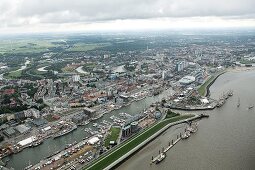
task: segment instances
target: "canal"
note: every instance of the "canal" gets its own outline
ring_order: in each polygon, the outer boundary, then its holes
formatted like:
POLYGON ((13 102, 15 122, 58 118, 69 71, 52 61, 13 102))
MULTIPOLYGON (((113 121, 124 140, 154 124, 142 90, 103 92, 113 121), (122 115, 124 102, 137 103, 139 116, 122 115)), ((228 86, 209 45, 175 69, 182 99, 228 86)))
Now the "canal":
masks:
MULTIPOLYGON (((117 170, 128 170, 132 169, 147 170, 156 170, 160 169, 165 170, 187 170, 202 170, 206 169, 215 170, 222 169, 226 170, 241 169, 254 169, 255 165, 255 114, 255 109, 248 109, 248 105, 255 105, 255 71, 247 71, 243 72, 229 72, 219 77, 211 87, 210 89, 212 98, 217 99, 225 92, 230 89, 234 91, 234 96, 228 99, 225 105, 212 111, 206 111, 206 113, 210 115, 210 119, 204 119, 200 121, 198 126, 199 130, 196 133, 186 140, 182 140, 169 151, 167 153, 167 157, 159 164, 150 164, 152 156, 156 156, 161 148, 167 146, 168 142, 176 137, 176 136, 180 131, 184 132, 184 126, 172 127, 163 134, 154 140, 118 167, 117 170), (237 107, 238 99, 240 98, 241 107, 237 107)), ((194 112, 198 114, 202 112, 194 112)))

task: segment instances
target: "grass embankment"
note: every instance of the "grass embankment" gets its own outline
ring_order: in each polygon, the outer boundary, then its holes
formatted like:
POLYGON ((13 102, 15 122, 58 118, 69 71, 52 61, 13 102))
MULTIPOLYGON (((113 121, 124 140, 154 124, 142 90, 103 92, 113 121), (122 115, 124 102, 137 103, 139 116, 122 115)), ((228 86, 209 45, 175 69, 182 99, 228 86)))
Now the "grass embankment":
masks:
POLYGON ((225 73, 227 71, 223 71, 218 73, 214 75, 213 75, 202 85, 198 88, 198 93, 202 96, 206 96, 207 92, 207 88, 209 88, 212 83, 221 75, 225 73))
POLYGON ((119 136, 120 130, 120 128, 118 127, 111 127, 110 130, 110 132, 107 136, 105 140, 105 145, 104 143, 105 147, 108 147, 110 142, 111 141, 115 141, 116 143, 119 136))
POLYGON ((184 116, 179 116, 167 119, 158 123, 144 131, 140 134, 138 134, 130 139, 131 140, 126 141, 120 146, 116 149, 111 152, 107 155, 103 157, 98 160, 92 165, 89 167, 83 169, 86 169, 92 170, 99 169, 103 169, 105 168, 115 161, 128 152, 132 149, 134 148, 154 134, 167 125, 167 124, 175 122, 181 120, 189 118, 195 116, 193 115, 182 115, 184 116))

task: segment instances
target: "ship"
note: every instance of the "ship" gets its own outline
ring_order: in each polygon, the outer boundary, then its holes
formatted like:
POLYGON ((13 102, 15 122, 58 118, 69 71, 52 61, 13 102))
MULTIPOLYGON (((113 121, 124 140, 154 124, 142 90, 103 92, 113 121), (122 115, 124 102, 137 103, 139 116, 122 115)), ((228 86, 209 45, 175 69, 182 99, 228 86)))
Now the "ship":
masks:
POLYGON ((181 136, 182 139, 186 139, 190 137, 190 133, 191 132, 187 131, 181 136))
POLYGON ((189 127, 188 126, 187 131, 189 131, 190 133, 194 133, 198 130, 197 125, 194 125, 189 127))
POLYGON ((255 106, 253 105, 251 105, 247 108, 250 109, 251 109, 255 106))
POLYGON ((160 153, 159 158, 158 156, 158 160, 157 158, 155 163, 158 164, 164 160, 166 156, 166 154, 164 153, 160 153))
POLYGON ((74 124, 71 128, 67 129, 65 129, 59 132, 53 136, 54 139, 65 135, 77 129, 77 126, 75 125, 74 124))
POLYGON ((39 140, 35 142, 32 144, 32 147, 35 147, 41 145, 43 142, 43 140, 39 140))

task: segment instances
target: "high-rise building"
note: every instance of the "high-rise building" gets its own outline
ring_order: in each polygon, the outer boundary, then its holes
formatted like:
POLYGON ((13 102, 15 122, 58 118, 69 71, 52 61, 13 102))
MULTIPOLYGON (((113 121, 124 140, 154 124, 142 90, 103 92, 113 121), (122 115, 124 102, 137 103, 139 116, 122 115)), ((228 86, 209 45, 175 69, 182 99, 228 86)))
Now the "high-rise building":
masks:
POLYGON ((73 75, 72 78, 73 82, 79 82, 80 80, 80 75, 73 75))

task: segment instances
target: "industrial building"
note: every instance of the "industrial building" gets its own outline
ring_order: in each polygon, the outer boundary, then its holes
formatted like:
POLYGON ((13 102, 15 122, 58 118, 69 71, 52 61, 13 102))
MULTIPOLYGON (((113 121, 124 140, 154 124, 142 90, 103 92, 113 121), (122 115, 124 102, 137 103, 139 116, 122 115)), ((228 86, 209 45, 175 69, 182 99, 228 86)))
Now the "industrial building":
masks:
POLYGON ((22 124, 15 127, 15 129, 21 134, 23 134, 29 132, 29 130, 32 128, 30 127, 25 126, 27 125, 22 124))
POLYGON ((8 128, 3 131, 3 134, 7 135, 6 136, 10 138, 10 137, 14 137, 17 133, 17 131, 12 127, 8 128))

